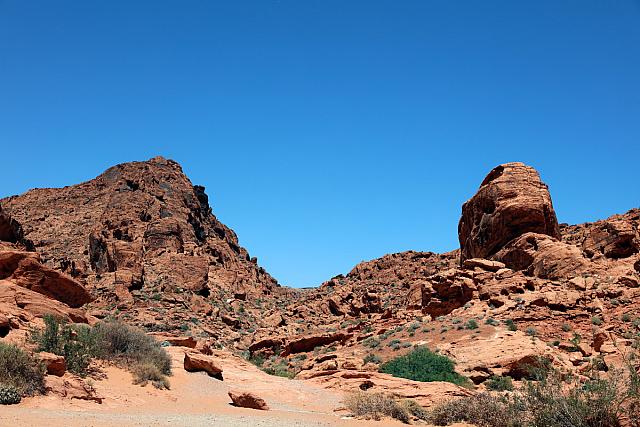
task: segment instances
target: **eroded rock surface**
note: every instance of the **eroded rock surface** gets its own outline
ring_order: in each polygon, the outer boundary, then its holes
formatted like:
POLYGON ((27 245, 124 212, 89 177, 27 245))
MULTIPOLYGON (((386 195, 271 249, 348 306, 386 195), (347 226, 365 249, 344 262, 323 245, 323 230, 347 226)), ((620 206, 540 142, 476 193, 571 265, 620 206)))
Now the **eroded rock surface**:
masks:
POLYGON ((458 230, 461 252, 461 263, 470 258, 490 258, 510 241, 527 232, 542 234, 560 239, 559 227, 547 185, 542 182, 538 173, 535 169, 522 163, 508 163, 496 167, 485 178, 476 194, 463 205, 458 230))

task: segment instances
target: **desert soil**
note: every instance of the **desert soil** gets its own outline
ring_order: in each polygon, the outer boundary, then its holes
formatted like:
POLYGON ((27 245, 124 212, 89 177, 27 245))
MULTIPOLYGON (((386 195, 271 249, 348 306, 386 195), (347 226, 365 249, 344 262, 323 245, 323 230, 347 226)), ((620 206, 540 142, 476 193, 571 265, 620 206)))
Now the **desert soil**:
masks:
MULTIPOLYGON (((3 407, 0 413, 0 426, 45 426, 49 427, 78 426, 260 426, 268 427, 310 426, 361 426, 370 425, 371 421, 344 418, 346 411, 340 411, 342 394, 302 381, 271 376, 239 358, 229 355, 221 361, 224 372, 224 382, 212 378, 203 373, 188 373, 183 368, 184 348, 172 347, 169 351, 173 359, 173 375, 170 379, 172 390, 158 390, 150 386, 132 386, 132 375, 126 371, 113 366, 105 366, 101 368, 106 377, 95 381, 94 387, 104 399, 102 404, 87 401, 62 399, 56 396, 42 396, 24 399, 21 405, 3 407), (231 406, 227 392, 231 389, 251 391, 264 398, 271 407, 271 411, 260 411, 231 406)), ((382 426, 403 425, 393 420, 384 420, 375 424, 382 426)))

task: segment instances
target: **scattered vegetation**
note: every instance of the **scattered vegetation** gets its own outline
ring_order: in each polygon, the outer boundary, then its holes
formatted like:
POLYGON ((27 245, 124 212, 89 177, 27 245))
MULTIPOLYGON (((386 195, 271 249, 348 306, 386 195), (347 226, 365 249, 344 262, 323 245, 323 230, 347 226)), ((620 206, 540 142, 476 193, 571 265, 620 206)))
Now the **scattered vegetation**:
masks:
POLYGON ((472 330, 478 329, 479 326, 477 321, 474 319, 469 319, 465 324, 465 329, 472 330))
POLYGON ((145 363, 139 363, 134 365, 131 370, 134 375, 134 384, 138 384, 143 386, 150 382, 158 389, 170 389, 170 383, 161 370, 153 363, 143 362, 145 363))
POLYGON ((127 325, 118 321, 102 322, 92 328, 86 325, 70 325, 58 318, 51 316, 44 316, 45 328, 41 330, 32 330, 30 339, 37 344, 38 351, 45 351, 64 356, 68 370, 81 376, 87 375, 89 365, 92 359, 96 358, 113 361, 129 368, 134 375, 136 384, 145 384, 150 381, 158 388, 168 388, 169 383, 164 376, 171 375, 171 360, 165 349, 159 343, 139 329, 127 325))
POLYGON ((492 326, 498 326, 500 322, 490 317, 486 319, 485 324, 492 326))
POLYGON ((362 341, 362 344, 367 347, 371 348, 375 348, 380 346, 381 342, 380 340, 374 337, 370 337, 362 341))
POLYGON ((15 387, 11 386, 0 385, 0 405, 7 405, 16 404, 20 403, 21 399, 20 395, 15 387))
POLYGON ((507 327, 508 330, 511 331, 515 331, 518 329, 516 324, 515 323, 512 319, 508 319, 504 321, 504 322, 507 327))
POLYGON ((383 364, 380 368, 380 372, 387 373, 397 377, 426 382, 435 381, 445 381, 460 385, 468 385, 468 379, 454 371, 455 364, 452 360, 444 356, 436 354, 425 347, 418 347, 409 353, 391 360, 383 364))
POLYGON ((81 376, 86 376, 91 359, 97 355, 98 346, 97 339, 97 335, 88 325, 70 325, 51 315, 46 315, 44 318, 45 328, 41 330, 35 329, 31 331, 31 340, 37 344, 37 350, 52 353, 57 355, 64 356, 67 369, 71 372, 81 376))
POLYGON ((287 361, 284 359, 280 359, 279 361, 275 362, 268 366, 263 366, 261 369, 268 374, 271 375, 287 378, 291 379, 295 377, 296 373, 290 370, 288 367, 287 361))
POLYGON ((13 394, 12 390, 16 392, 19 396, 29 396, 40 393, 44 393, 45 387, 44 381, 45 369, 42 363, 21 349, 14 345, 0 342, 0 386, 2 387, 4 399, 6 398, 7 402, 11 402, 13 394))
POLYGON ((591 323, 594 325, 600 325, 604 322, 603 321, 601 317, 596 315, 591 318, 591 323))
POLYGON ((538 332, 536 328, 534 327, 528 327, 525 332, 528 335, 532 337, 536 337, 538 334, 538 332))
POLYGON ((382 360, 379 356, 372 354, 367 354, 363 359, 364 364, 369 363, 379 364, 383 361, 382 360))
POLYGON ((380 393, 356 392, 347 396, 345 400, 345 405, 350 412, 355 416, 370 419, 379 420, 385 416, 400 420, 401 422, 408 423, 410 418, 409 410, 388 394, 380 393))
POLYGON ((486 383, 487 389, 495 391, 512 391, 514 387, 513 388, 512 378, 508 376, 492 376, 486 383))
POLYGON ((623 416, 632 421, 640 419, 640 383, 638 372, 630 365, 626 375, 619 371, 609 372, 608 378, 601 378, 597 370, 593 370, 589 380, 582 383, 575 378, 567 382, 567 377, 554 370, 549 370, 537 381, 527 381, 519 392, 507 395, 499 395, 484 393, 469 397, 447 402, 433 409, 428 416, 428 421, 436 425, 447 425, 457 422, 469 422, 481 427, 544 427, 548 426, 569 427, 620 427, 623 416))

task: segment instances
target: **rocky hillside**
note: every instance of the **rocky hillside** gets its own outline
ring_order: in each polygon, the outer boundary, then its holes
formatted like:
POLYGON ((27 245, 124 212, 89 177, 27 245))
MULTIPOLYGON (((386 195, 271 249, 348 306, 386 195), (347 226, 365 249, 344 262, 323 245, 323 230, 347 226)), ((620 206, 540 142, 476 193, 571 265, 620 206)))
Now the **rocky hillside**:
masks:
MULTIPOLYGON (((465 375, 479 385, 493 375, 525 376, 522 366, 541 356, 565 369, 579 372, 591 366, 590 358, 597 358, 603 367, 620 365, 622 356, 640 344, 640 320, 637 316, 640 293, 640 210, 636 209, 598 222, 572 226, 558 224, 548 188, 534 169, 521 163, 510 163, 499 166, 489 173, 474 196, 463 205, 459 226, 460 250, 444 254, 409 252, 394 254, 359 264, 345 276, 337 276, 316 289, 301 294, 284 310, 279 324, 266 325, 256 333, 250 351, 267 356, 314 351, 314 358, 303 358, 304 364, 287 362, 300 378, 311 378, 331 384, 341 383, 346 371, 374 371, 378 368, 365 361, 377 358, 383 361, 392 357, 403 348, 426 344, 452 357, 465 375)), ((373 374, 360 377, 377 384, 373 374)))
MULTIPOLYGON (((526 367, 541 357, 567 371, 582 374, 596 360, 603 371, 622 363, 622 357, 640 344, 640 209, 582 225, 558 224, 549 191, 536 170, 519 162, 497 166, 481 183, 475 195, 463 205, 458 230, 460 249, 444 254, 408 251, 357 264, 349 273, 332 278, 315 289, 297 290, 279 286, 239 244, 235 233, 214 218, 203 187, 193 186, 175 162, 159 158, 115 166, 94 180, 61 189, 38 189, 0 201, 0 335, 13 335, 47 312, 75 321, 92 323, 96 318, 117 317, 173 343, 195 347, 210 354, 213 347, 225 348, 252 360, 268 372, 309 380, 328 388, 387 391, 413 398, 426 405, 433 403, 434 384, 410 383, 378 372, 378 365, 418 345, 426 345, 454 359, 458 371, 482 389, 489 377, 507 375, 517 380, 527 377, 526 367)), ((468 391, 458 387, 437 385, 449 397, 467 395, 468 391)))
POLYGON ((119 283, 130 290, 139 289, 174 291, 181 288, 205 295, 212 288, 223 288, 234 292, 269 293, 279 285, 239 244, 235 233, 216 219, 212 212, 204 187, 192 185, 176 162, 158 157, 145 162, 134 162, 114 166, 95 179, 81 184, 58 189, 34 189, 24 194, 0 200, 6 212, 22 226, 25 238, 31 241, 45 264, 86 282, 92 289, 105 290, 114 289, 119 283))
POLYGON ((146 323, 149 329, 184 328, 184 323, 194 318, 205 323, 218 308, 210 302, 215 301, 221 308, 227 299, 265 298, 278 291, 279 285, 238 242, 236 234, 213 215, 204 187, 192 185, 176 162, 157 157, 148 161, 127 163, 112 167, 96 178, 81 184, 62 188, 33 189, 22 195, 1 199, 5 215, 10 221, 0 229, 1 234, 8 234, 9 227, 18 230, 24 246, 34 250, 44 266, 69 276, 86 287, 95 300, 90 306, 92 314, 102 318, 116 307, 136 323, 146 323))

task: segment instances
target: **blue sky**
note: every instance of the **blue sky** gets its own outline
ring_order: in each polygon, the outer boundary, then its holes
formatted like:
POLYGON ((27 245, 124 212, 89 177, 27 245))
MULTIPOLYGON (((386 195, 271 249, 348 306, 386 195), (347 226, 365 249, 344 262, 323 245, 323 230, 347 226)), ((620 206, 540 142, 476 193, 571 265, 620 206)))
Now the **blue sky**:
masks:
POLYGON ((574 223, 594 220, 640 206, 640 1, 577 0, 573 1, 299 1, 76 1, 0 0, 0 197, 20 193, 30 188, 71 185, 94 177, 113 164, 161 155, 178 160, 194 183, 205 185, 217 217, 237 231, 241 242, 281 283, 297 286, 314 285, 351 268, 356 262, 407 249, 442 251, 456 249, 460 205, 473 194, 488 171, 500 162, 523 161, 538 168, 551 190, 559 221, 574 223))

